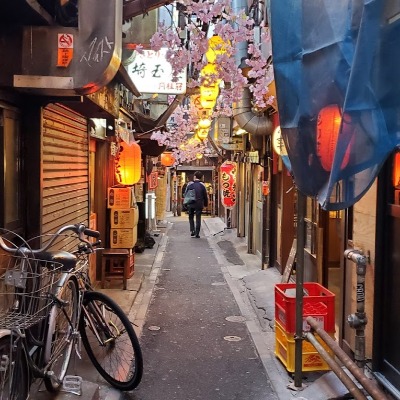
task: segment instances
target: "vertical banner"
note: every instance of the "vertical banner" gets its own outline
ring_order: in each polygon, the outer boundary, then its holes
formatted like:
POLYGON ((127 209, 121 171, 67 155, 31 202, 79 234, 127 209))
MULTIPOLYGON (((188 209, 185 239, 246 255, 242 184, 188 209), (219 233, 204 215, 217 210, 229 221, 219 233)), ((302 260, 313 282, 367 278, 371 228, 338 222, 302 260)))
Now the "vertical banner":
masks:
POLYGON ((221 186, 221 201, 223 206, 228 209, 232 209, 236 203, 236 180, 237 166, 235 162, 226 161, 220 166, 221 186))

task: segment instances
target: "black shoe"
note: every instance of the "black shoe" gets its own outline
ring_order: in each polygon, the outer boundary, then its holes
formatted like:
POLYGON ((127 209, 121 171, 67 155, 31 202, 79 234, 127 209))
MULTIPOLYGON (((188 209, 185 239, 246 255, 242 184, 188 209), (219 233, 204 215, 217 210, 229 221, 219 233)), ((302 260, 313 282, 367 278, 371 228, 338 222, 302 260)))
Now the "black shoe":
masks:
POLYGON ((195 238, 200 238, 200 236, 198 235, 196 235, 195 238))
POLYGON ((194 235, 195 237, 195 232, 193 230, 191 233, 192 238, 194 235))

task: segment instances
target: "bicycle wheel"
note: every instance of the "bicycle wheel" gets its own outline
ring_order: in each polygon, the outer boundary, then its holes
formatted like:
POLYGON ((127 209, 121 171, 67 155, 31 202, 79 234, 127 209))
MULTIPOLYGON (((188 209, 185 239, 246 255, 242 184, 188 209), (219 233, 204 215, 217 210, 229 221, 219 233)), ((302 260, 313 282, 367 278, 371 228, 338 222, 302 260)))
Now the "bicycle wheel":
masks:
POLYGON ((10 334, 1 338, 0 339, 0 400, 26 400, 29 394, 30 380, 29 367, 24 350, 21 345, 17 344, 15 346, 15 340, 10 334))
POLYGON ((61 288, 57 296, 61 303, 53 306, 50 313, 44 353, 44 365, 48 367, 46 368, 54 373, 53 378, 47 377, 43 379, 47 390, 51 392, 58 391, 66 374, 75 342, 74 337, 78 327, 78 295, 79 297, 77 282, 74 277, 70 277, 61 288))
POLYGON ((140 383, 143 372, 143 360, 139 342, 132 325, 127 316, 117 304, 107 296, 101 293, 93 291, 85 292, 83 303, 84 309, 81 316, 80 329, 83 343, 89 357, 95 367, 106 381, 119 390, 124 391, 128 391, 134 389, 140 383))

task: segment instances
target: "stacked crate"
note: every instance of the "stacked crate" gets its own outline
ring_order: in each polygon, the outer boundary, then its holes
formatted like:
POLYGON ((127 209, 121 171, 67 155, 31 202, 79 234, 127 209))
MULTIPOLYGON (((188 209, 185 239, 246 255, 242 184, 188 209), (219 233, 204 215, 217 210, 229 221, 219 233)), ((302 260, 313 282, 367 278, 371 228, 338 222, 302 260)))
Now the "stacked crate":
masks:
MULTIPOLYGON (((134 264, 134 250, 137 240, 137 228, 139 213, 138 209, 136 206, 133 189, 130 187, 124 187, 120 188, 108 188, 108 207, 110 210, 110 229, 109 244, 111 249, 128 249, 130 261, 131 270, 129 274, 131 276, 133 274, 134 264)), ((110 265, 110 272, 118 273, 121 267, 122 266, 110 265)))
MULTIPOLYGON (((275 285, 275 333, 276 337, 275 354, 285 366, 288 372, 294 372, 295 368, 295 341, 294 337, 296 328, 296 283, 282 283, 275 285)), ((311 328, 305 320, 309 315, 317 320, 322 328, 334 339, 335 329, 335 295, 320 284, 313 282, 307 282, 303 284, 303 331, 308 332, 311 328)), ((330 368, 317 351, 312 344, 305 340, 302 340, 302 372, 325 370, 329 370, 330 368)), ((315 335, 318 341, 327 352, 333 357, 333 352, 318 335, 315 335)))

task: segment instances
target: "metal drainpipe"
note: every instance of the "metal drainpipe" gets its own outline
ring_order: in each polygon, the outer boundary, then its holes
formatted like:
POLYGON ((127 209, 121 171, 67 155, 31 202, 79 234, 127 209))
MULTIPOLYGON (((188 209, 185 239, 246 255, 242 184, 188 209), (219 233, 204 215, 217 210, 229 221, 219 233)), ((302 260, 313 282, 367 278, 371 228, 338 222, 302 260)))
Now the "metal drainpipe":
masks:
POLYGON ((348 316, 347 321, 351 328, 355 329, 355 362, 359 367, 363 368, 365 364, 365 327, 367 323, 367 317, 365 311, 365 282, 367 258, 360 250, 349 249, 344 251, 344 256, 348 259, 352 260, 356 265, 357 280, 356 293, 357 310, 355 313, 348 316))
MULTIPOLYGON (((310 316, 306 318, 307 322, 311 327, 327 345, 333 352, 337 357, 356 379, 363 387, 374 399, 379 400, 387 400, 387 395, 364 374, 362 369, 357 366, 346 353, 342 350, 338 344, 324 329, 320 327, 319 322, 315 319, 310 316)), ((336 376, 342 381, 342 374, 336 376)), ((319 353, 319 350, 316 346, 316 349, 319 353)))

